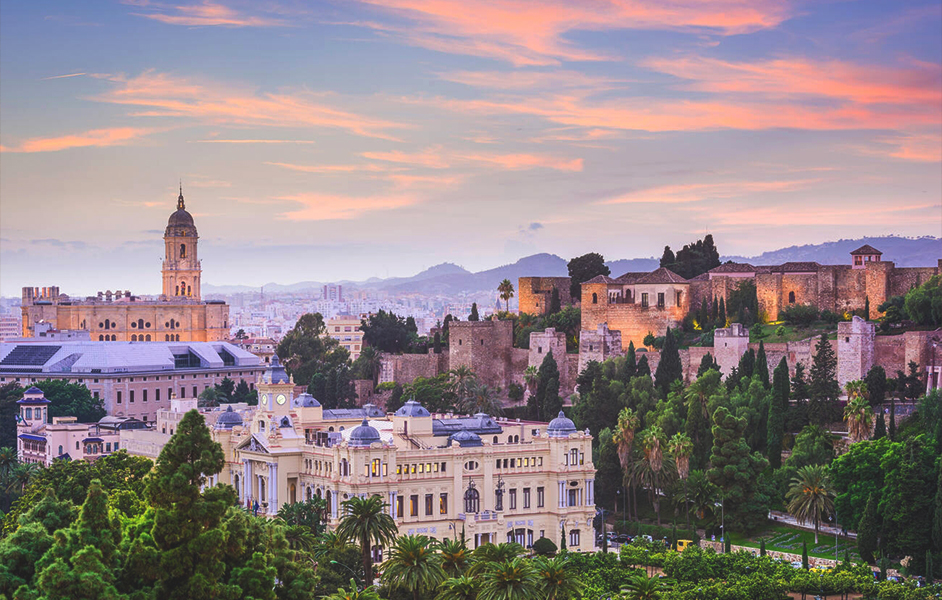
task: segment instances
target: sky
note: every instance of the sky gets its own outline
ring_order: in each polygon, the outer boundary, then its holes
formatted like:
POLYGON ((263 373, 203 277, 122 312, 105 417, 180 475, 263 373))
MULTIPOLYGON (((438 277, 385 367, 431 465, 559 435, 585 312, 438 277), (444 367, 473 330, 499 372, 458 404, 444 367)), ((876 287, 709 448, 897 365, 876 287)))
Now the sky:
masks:
POLYGON ((17 297, 22 286, 57 286, 70 295, 125 288, 140 294, 159 293, 163 230, 175 204, 180 182, 199 231, 204 283, 252 285, 410 275, 445 260, 479 271, 543 251, 569 258, 594 250, 609 259, 655 256, 711 232, 722 254, 751 255, 786 246, 870 235, 942 236, 942 2, 932 1, 648 0, 394 0, 317 2, 212 0, 200 1, 6 1, 0 4, 0 294, 17 297))

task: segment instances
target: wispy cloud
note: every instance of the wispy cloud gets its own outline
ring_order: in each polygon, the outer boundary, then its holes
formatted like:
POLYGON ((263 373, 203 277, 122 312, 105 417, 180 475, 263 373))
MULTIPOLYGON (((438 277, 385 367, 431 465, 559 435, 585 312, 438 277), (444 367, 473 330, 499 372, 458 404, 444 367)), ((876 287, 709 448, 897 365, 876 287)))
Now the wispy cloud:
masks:
POLYGON ((200 82, 153 71, 146 71, 135 77, 116 75, 106 77, 115 84, 114 89, 93 98, 98 101, 139 108, 134 116, 190 118, 207 124, 238 126, 265 126, 291 128, 323 128, 344 130, 363 136, 393 139, 386 131, 403 125, 354 113, 331 106, 322 101, 326 95, 303 91, 285 91, 277 93, 260 93, 216 83, 200 82))
POLYGON ((418 152, 391 151, 385 152, 366 152, 361 155, 367 159, 386 161, 417 167, 435 169, 444 169, 459 165, 483 165, 513 171, 537 168, 546 168, 563 171, 581 171, 583 167, 583 159, 571 159, 543 154, 519 153, 467 153, 445 149, 440 146, 433 146, 418 152))
POLYGON ((121 146, 139 140, 145 136, 163 130, 152 128, 122 127, 115 127, 85 131, 81 133, 50 137, 39 137, 27 139, 14 146, 1 146, 3 152, 20 153, 53 152, 75 148, 121 146))
POLYGON ((203 140, 193 140, 192 143, 236 144, 298 144, 303 145, 316 143, 315 141, 309 140, 290 140, 268 139, 205 139, 203 140))
POLYGON ((919 134, 902 133, 895 135, 878 137, 871 144, 856 144, 847 146, 855 153, 872 156, 888 157, 907 161, 931 163, 939 163, 942 159, 942 134, 936 133, 925 133, 919 134))
POLYGON ((821 179, 805 179, 807 180, 775 181, 743 181, 670 185, 659 186, 630 192, 611 198, 597 202, 603 205, 648 203, 665 204, 679 204, 697 202, 709 199, 734 198, 757 194, 792 191, 805 188, 821 179))
POLYGON ((470 55, 506 61, 518 66, 538 66, 557 65, 564 61, 593 61, 614 59, 613 55, 579 47, 566 37, 574 31, 596 31, 625 29, 690 31, 726 35, 746 33, 776 26, 790 16, 791 3, 767 0, 720 0, 682 4, 657 0, 574 2, 563 0, 532 2, 525 0, 493 0, 475 3, 472 10, 463 0, 367 0, 387 12, 407 20, 408 25, 398 26, 388 22, 364 21, 359 24, 396 37, 410 44, 441 52, 470 55))
POLYGON ((324 165, 306 165, 278 162, 265 162, 266 165, 275 166, 290 170, 307 173, 326 174, 348 173, 359 172, 387 172, 397 170, 396 168, 382 165, 370 164, 346 164, 324 165))
POLYGON ((75 73, 65 74, 53 76, 41 78, 42 81, 69 78, 87 75, 87 73, 83 72, 79 72, 75 73))
POLYGON ((386 211, 411 206, 419 202, 416 197, 403 195, 399 196, 395 195, 365 196, 360 197, 333 195, 313 193, 302 193, 297 195, 279 196, 278 200, 292 201, 302 206, 296 210, 282 213, 278 216, 284 220, 299 221, 344 220, 356 218, 368 213, 379 211, 386 211))
MULTIPOLYGON (((130 4, 155 11, 144 13, 132 13, 133 15, 158 21, 166 24, 198 27, 203 26, 244 27, 282 27, 291 25, 290 21, 283 18, 250 14, 220 3, 205 0, 201 3, 193 5, 179 5, 169 6, 162 4, 143 2, 130 2, 130 4)), ((258 6, 264 6, 263 2, 258 6)))
POLYGON ((845 227, 853 225, 890 226, 910 225, 923 221, 927 218, 937 218, 942 205, 935 203, 908 203, 904 200, 900 199, 896 201, 889 201, 887 206, 871 205, 865 210, 856 210, 857 206, 815 206, 813 210, 798 210, 795 206, 782 205, 738 208, 734 210, 722 211, 716 215, 716 224, 728 226, 766 226, 773 223, 776 227, 787 226, 805 226, 838 225, 845 227))

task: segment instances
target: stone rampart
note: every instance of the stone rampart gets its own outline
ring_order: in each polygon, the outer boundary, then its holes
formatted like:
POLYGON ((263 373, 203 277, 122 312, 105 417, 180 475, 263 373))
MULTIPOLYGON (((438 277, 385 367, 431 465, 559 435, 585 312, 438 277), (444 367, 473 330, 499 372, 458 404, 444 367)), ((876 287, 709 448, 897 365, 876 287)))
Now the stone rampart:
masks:
POLYGON ((571 279, 567 277, 522 277, 518 279, 517 296, 519 307, 519 312, 523 314, 542 315, 546 313, 550 305, 553 287, 558 290, 560 299, 560 306, 567 306, 573 304, 570 292, 571 279))

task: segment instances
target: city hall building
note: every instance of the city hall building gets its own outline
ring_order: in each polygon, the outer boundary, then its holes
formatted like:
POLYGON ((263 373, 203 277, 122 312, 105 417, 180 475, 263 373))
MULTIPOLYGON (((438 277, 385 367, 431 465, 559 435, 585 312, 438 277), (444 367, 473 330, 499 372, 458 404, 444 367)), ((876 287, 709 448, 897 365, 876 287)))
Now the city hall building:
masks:
MULTIPOLYGON (((564 534, 568 548, 576 552, 593 550, 594 487, 595 469, 592 462, 591 435, 578 430, 562 413, 550 423, 509 420, 482 414, 467 416, 431 413, 412 400, 391 415, 369 404, 357 409, 325 409, 310 394, 295 394, 295 386, 275 357, 256 385, 259 399, 258 407, 221 408, 206 412, 207 424, 225 451, 226 467, 211 481, 234 485, 243 506, 259 505, 259 513, 274 516, 283 505, 320 496, 327 502, 329 525, 334 528, 342 517, 342 502, 354 497, 381 496, 402 534, 423 534, 440 540, 465 534, 471 546, 512 541, 527 547, 543 536, 559 545, 564 534)), ((155 431, 122 431, 120 446, 135 454, 156 458, 185 412, 196 407, 195 401, 174 399, 173 411, 159 410, 155 431)))

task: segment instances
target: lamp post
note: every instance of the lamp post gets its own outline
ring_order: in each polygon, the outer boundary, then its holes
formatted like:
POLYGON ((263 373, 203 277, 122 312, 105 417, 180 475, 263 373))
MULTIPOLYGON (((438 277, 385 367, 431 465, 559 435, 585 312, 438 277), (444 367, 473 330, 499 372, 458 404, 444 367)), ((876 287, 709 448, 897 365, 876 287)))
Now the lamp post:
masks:
POLYGON ((354 571, 347 566, 335 560, 331 560, 329 564, 336 565, 342 567, 348 571, 355 579, 358 591, 362 591, 360 589, 361 583, 359 578, 354 571))
POLYGON ((715 502, 714 505, 716 507, 721 507, 721 540, 724 544, 725 549, 725 498, 719 502, 715 502))

